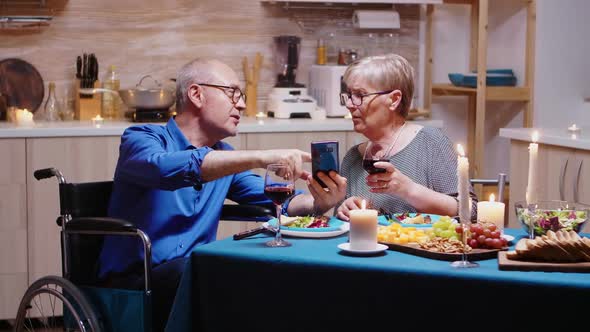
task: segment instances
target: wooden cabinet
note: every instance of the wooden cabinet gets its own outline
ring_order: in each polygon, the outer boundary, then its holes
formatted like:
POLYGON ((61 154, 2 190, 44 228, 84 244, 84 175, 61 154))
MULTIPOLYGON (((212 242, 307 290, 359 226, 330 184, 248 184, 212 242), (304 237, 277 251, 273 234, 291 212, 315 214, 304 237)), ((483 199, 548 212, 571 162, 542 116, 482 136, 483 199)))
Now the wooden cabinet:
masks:
POLYGON ((27 178, 26 174, 25 139, 1 139, 0 144, 0 191, 0 319, 7 319, 14 318, 21 298, 28 286, 27 271, 27 212, 26 189, 27 178))
MULTIPOLYGON (((540 200, 562 200, 586 204, 590 204, 590 151, 545 144, 539 144, 538 157, 538 196, 540 200)), ((510 154, 510 202, 509 207, 510 227, 520 227, 514 211, 514 203, 518 201, 524 201, 528 178, 528 142, 512 140, 510 154)))

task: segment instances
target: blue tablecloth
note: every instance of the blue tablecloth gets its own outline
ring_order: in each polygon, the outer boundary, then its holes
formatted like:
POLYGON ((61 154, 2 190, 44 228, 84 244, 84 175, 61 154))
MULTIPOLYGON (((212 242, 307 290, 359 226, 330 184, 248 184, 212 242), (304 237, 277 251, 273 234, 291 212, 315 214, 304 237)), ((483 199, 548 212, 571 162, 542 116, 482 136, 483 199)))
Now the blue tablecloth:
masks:
MULTIPOLYGON (((454 269, 446 261, 434 260, 389 250, 377 255, 368 257, 351 256, 339 250, 337 245, 348 241, 347 235, 325 239, 288 238, 293 246, 285 248, 269 248, 263 244, 270 239, 269 235, 261 235, 235 242, 230 238, 205 245, 194 251, 179 289, 167 331, 313 331, 328 326, 330 331, 363 324, 363 330, 374 329, 395 330, 401 320, 421 329, 448 327, 461 322, 463 327, 485 324, 486 315, 501 316, 502 321, 547 327, 548 317, 573 317, 590 303, 590 275, 579 273, 559 273, 499 271, 497 259, 479 260, 480 267, 471 269, 454 269)), ((514 243, 526 235, 522 230, 508 229, 506 233, 516 236, 514 243)), ((499 322, 499 318, 492 318, 492 322, 499 322)))

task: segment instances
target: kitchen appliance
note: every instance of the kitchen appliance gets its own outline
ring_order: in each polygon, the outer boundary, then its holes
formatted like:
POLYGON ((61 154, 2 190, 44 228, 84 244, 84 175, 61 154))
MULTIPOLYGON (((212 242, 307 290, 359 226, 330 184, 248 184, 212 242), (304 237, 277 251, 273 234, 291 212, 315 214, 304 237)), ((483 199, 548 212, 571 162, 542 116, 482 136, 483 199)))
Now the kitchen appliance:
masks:
POLYGON ((318 106, 326 109, 326 117, 344 117, 349 113, 348 109, 340 104, 340 95, 342 92, 346 92, 347 88, 343 81, 343 76, 347 66, 335 65, 312 65, 310 69, 309 86, 310 93, 317 102, 318 106))
POLYGON ((304 85, 296 82, 296 74, 300 49, 301 37, 284 35, 274 37, 274 56, 277 73, 277 81, 269 96, 267 104, 267 111, 269 116, 277 118, 310 118, 312 113, 316 111, 317 103, 312 97, 307 94, 307 90, 304 85))

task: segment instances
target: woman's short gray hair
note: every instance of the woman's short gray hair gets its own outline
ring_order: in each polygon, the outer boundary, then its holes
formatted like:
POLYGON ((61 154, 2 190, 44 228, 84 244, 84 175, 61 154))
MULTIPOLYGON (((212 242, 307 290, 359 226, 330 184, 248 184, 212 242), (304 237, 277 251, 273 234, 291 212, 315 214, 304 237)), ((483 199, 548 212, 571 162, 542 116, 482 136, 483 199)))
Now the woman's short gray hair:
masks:
POLYGON ((197 58, 182 66, 177 73, 176 90, 176 113, 181 113, 190 102, 188 96, 188 90, 191 85, 198 82, 209 82, 215 77, 211 69, 215 60, 203 59, 197 58))
POLYGON ((403 95, 398 109, 401 115, 406 118, 410 109, 412 101, 414 89, 414 72, 413 68, 405 58, 396 54, 387 54, 362 58, 354 62, 347 68, 343 77, 345 84, 349 85, 355 79, 362 78, 374 88, 382 90, 399 89, 403 95))

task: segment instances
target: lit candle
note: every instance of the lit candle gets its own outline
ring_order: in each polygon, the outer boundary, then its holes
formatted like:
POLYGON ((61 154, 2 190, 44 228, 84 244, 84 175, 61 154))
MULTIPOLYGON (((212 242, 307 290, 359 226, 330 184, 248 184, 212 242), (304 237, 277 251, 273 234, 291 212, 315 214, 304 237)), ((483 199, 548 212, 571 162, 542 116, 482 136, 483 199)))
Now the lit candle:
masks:
POLYGON ((538 190, 537 185, 537 174, 538 146, 537 142, 539 135, 537 131, 534 131, 532 135, 532 143, 529 144, 529 158, 528 181, 526 193, 526 198, 527 204, 532 204, 537 202, 537 194, 538 190))
POLYGON ((469 223, 471 219, 470 210, 469 176, 469 162, 465 154, 463 147, 459 144, 457 144, 458 158, 457 162, 458 192, 459 209, 458 213, 461 223, 469 223))
POLYGON ((575 134, 579 132, 580 130, 581 132, 581 128, 576 126, 575 122, 574 124, 572 124, 569 128, 568 126, 568 131, 572 133, 573 134, 575 134))
POLYGON ((350 223, 350 231, 349 235, 350 243, 350 248, 353 250, 373 250, 376 248, 377 240, 377 227, 378 223, 377 219, 379 211, 371 209, 366 209, 366 200, 362 201, 361 209, 353 210, 349 211, 350 223))
POLYGON ((477 209, 478 221, 483 222, 491 222, 495 224, 497 229, 502 232, 504 223, 505 204, 502 202, 496 202, 494 194, 491 194, 488 201, 477 202, 477 209))
POLYGON ((103 119, 100 115, 96 115, 92 120, 93 125, 97 128, 100 128, 101 126, 104 122, 104 117, 103 119))
POLYGON ((257 112, 255 116, 256 116, 257 119, 265 118, 267 117, 266 113, 262 112, 257 112))
POLYGON ((15 114, 16 116, 16 122, 17 126, 26 127, 30 127, 34 126, 33 114, 26 109, 17 109, 15 114))

